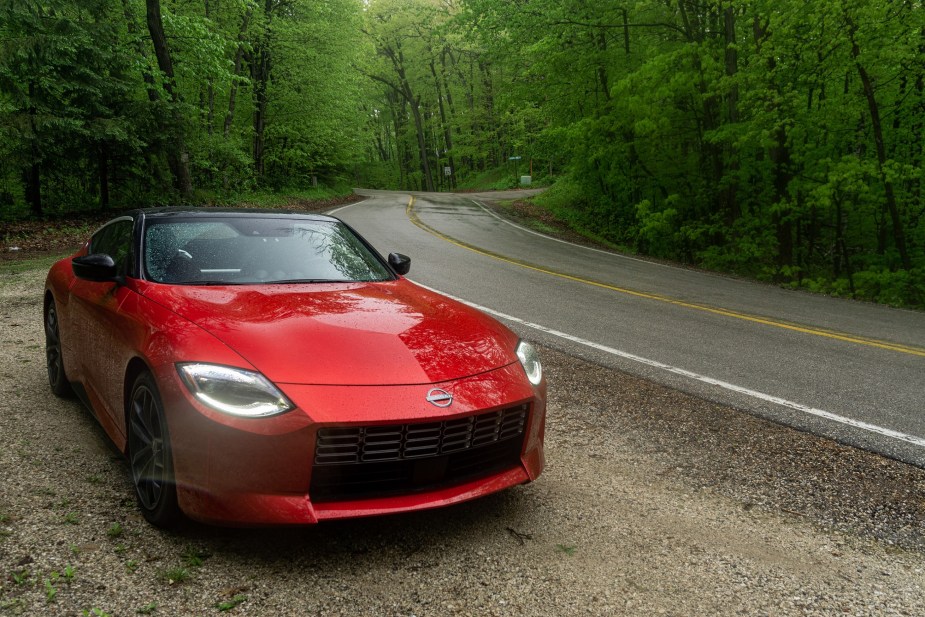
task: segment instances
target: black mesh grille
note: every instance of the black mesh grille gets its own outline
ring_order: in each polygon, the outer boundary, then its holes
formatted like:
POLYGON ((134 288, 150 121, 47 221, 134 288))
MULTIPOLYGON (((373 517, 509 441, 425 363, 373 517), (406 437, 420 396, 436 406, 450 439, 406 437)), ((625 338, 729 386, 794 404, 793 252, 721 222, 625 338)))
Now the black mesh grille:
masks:
POLYGON ((502 410, 440 422, 398 425, 339 428, 322 428, 317 432, 311 491, 312 500, 319 501, 372 497, 434 488, 497 472, 518 465, 528 413, 528 404, 502 410))

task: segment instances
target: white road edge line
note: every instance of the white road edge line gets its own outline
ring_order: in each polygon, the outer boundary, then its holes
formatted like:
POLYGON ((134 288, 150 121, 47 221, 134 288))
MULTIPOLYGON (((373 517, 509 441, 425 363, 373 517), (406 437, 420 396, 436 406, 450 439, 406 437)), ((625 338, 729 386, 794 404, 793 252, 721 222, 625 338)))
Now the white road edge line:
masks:
POLYGON ((648 264, 665 268, 674 268, 673 266, 631 257, 618 253, 590 247, 553 237, 530 229, 503 218, 493 212, 480 202, 470 198, 470 201, 491 216, 502 222, 528 233, 553 241, 590 251, 603 254, 622 259, 648 264))
POLYGON ((726 382, 613 348, 491 309, 446 293, 417 282, 411 281, 419 286, 463 303, 495 317, 537 330, 556 337, 560 338, 613 355, 734 392, 848 426, 874 433, 925 448, 925 439, 912 435, 849 418, 726 382))
POLYGON ((360 204, 364 203, 370 199, 368 196, 366 199, 339 207, 329 211, 325 212, 329 217, 340 211, 360 204))

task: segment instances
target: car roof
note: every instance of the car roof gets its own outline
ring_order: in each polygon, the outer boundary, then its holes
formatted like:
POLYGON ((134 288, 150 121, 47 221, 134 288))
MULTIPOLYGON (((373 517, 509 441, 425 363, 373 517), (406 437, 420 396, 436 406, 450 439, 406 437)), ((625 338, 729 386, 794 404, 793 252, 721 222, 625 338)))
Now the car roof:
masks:
POLYGON ((146 219, 155 219, 175 217, 190 218, 201 217, 220 218, 231 217, 244 218, 297 218, 306 220, 325 221, 339 221, 334 217, 322 214, 294 210, 280 209, 248 208, 171 206, 173 207, 164 207, 140 209, 129 214, 136 217, 140 216, 146 219))

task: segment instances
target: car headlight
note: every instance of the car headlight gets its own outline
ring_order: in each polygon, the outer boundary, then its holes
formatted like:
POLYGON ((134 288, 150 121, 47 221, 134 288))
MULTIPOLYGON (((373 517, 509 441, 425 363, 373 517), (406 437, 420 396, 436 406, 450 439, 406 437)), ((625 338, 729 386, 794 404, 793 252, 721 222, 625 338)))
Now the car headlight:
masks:
POLYGON ((278 388, 260 373, 225 366, 201 363, 177 363, 177 370, 188 389, 203 404, 219 412, 242 417, 264 417, 283 413, 294 407, 278 388))
POLYGON ((538 354, 535 349, 531 344, 524 341, 520 341, 515 352, 523 368, 530 383, 538 386, 542 379, 542 366, 538 354))

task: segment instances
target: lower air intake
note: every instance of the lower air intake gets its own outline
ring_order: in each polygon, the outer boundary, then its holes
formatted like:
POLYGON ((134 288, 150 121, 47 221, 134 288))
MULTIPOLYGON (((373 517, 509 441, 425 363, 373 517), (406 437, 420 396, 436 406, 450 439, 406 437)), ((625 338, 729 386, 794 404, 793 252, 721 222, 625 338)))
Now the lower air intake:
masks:
POLYGON ((367 498, 428 490, 488 475, 516 466, 519 462, 529 408, 527 404, 492 412, 440 422, 320 429, 317 434, 310 496, 316 502, 367 498))

